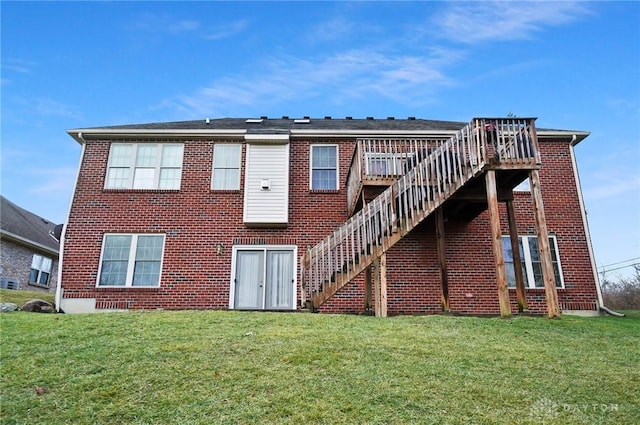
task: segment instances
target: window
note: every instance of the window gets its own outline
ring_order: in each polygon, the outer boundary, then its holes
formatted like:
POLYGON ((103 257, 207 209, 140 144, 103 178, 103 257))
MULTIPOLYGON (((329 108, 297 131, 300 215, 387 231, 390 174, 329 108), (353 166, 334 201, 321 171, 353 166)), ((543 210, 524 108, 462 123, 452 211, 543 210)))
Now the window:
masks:
POLYGON ((32 263, 30 271, 29 280, 30 283, 34 283, 42 285, 48 285, 51 271, 52 263, 52 259, 47 257, 42 256, 37 254, 33 254, 32 263))
POLYGON ((135 287, 155 287, 159 286, 164 243, 164 235, 150 234, 109 234, 104 237, 101 259, 98 286, 135 287))
POLYGON ((338 147, 335 145, 311 145, 311 182, 310 186, 311 190, 338 190, 338 171, 337 167, 338 161, 338 147))
POLYGON ((211 189, 215 190, 240 190, 240 172, 242 152, 242 144, 214 144, 214 151, 211 189))
POLYGON ((180 189, 183 153, 183 144, 131 144, 115 143, 111 144, 105 189, 152 189, 175 190, 180 189))
POLYGON ((397 154, 389 153, 366 153, 366 175, 385 176, 396 176, 404 174, 410 167, 411 162, 410 161, 413 157, 413 153, 401 153, 397 154))
MULTIPOLYGON (((525 281, 525 287, 530 288, 544 288, 544 283, 542 273, 542 265, 539 250, 537 237, 533 236, 519 236, 519 248, 521 253, 523 274, 525 281)), ((508 284, 509 287, 515 287, 515 273, 510 238, 507 236, 503 236, 502 241, 508 284)), ((555 236, 550 236, 549 241, 556 284, 556 287, 563 288, 563 280, 557 247, 557 242, 555 236)))

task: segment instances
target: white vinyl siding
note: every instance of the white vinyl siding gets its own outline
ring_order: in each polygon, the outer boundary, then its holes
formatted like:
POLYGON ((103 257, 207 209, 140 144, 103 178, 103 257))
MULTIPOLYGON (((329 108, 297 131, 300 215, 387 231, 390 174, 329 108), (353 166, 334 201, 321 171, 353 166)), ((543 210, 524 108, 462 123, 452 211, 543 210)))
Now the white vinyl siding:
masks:
POLYGON ((102 287, 159 287, 164 246, 164 235, 152 234, 106 234, 104 238, 100 264, 99 276, 97 286, 102 287))
POLYGON ((247 143, 244 200, 244 224, 250 227, 254 226, 258 227, 281 226, 288 224, 289 159, 289 144, 267 144, 247 143))
POLYGON ((180 190, 183 155, 183 144, 139 144, 113 143, 110 148, 107 173, 105 184, 105 189, 149 189, 180 190))
MULTIPOLYGON (((521 256, 523 273, 526 288, 544 288, 544 282, 542 272, 542 266, 538 244, 538 240, 536 236, 519 236, 519 248, 521 256)), ((515 288, 515 271, 513 261, 513 255, 509 236, 502 236, 503 251, 505 255, 505 264, 508 282, 509 287, 515 288)), ((549 241, 556 286, 563 289, 564 284, 562 271, 557 248, 557 241, 555 236, 549 236, 549 241)))
POLYGON ((242 144, 215 144, 214 147, 211 190, 240 190, 240 173, 242 154, 242 144))

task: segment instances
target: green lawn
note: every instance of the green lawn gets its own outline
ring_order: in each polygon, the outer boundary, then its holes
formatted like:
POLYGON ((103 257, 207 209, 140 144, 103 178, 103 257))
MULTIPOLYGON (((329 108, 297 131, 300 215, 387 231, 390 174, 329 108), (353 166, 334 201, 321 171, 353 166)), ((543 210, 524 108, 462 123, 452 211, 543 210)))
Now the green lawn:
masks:
POLYGON ((34 299, 38 299, 46 301, 52 304, 56 303, 55 302, 55 293, 44 292, 30 291, 21 291, 5 289, 0 289, 0 302, 4 303, 7 302, 14 303, 21 307, 28 301, 34 299))
POLYGON ((640 312, 629 312, 626 318, 581 318, 565 316, 560 320, 520 317, 511 320, 442 316, 376 318, 362 316, 206 311, 111 313, 87 315, 47 315, 19 312, 0 315, 2 390, 1 418, 3 424, 112 424, 125 423, 188 424, 254 424, 373 424, 436 423, 465 424, 640 424, 640 312))

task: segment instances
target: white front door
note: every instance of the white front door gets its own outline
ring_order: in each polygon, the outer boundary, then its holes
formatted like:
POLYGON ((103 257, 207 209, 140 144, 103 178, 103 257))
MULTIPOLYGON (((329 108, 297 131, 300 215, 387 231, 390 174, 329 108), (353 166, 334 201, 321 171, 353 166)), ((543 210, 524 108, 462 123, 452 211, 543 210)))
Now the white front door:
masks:
POLYGON ((232 284, 232 303, 230 307, 234 309, 241 309, 258 310, 263 309, 274 310, 279 309, 290 310, 295 308, 295 249, 289 249, 265 247, 261 248, 235 249, 235 272, 232 284))

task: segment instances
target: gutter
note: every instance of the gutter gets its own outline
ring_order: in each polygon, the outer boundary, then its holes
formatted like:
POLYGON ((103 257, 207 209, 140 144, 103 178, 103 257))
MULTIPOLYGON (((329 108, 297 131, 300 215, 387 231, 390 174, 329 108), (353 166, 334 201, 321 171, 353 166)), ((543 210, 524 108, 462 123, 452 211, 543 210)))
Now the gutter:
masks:
POLYGON ((592 271, 596 285, 598 300, 598 308, 612 316, 620 317, 624 317, 624 314, 612 310, 605 306, 603 300, 600 280, 597 271, 590 233, 588 223, 584 201, 582 194, 580 181, 574 149, 578 142, 583 139, 578 140, 576 134, 573 134, 570 144, 570 153, 573 171, 575 179, 578 197, 580 206, 580 210, 586 237, 588 250, 592 267, 592 271))
POLYGON ((52 248, 31 240, 23 237, 11 232, 9 232, 3 229, 0 229, 0 238, 10 240, 21 244, 40 252, 55 256, 59 256, 59 251, 52 248))
POLYGON ((79 129, 67 130, 67 133, 79 143, 84 144, 88 138, 111 137, 117 136, 124 137, 130 137, 143 136, 147 138, 168 138, 179 137, 184 138, 185 136, 198 137, 218 137, 241 136, 245 134, 247 130, 211 130, 207 129, 203 130, 187 129, 101 129, 79 129))
POLYGON ((73 203, 80 174, 80 169, 84 158, 86 145, 86 141, 83 137, 83 133, 78 131, 77 137, 81 142, 82 147, 75 180, 72 193, 69 204, 66 222, 63 226, 60 238, 60 246, 58 264, 57 284, 55 296, 55 307, 57 312, 62 311, 60 306, 63 292, 62 285, 62 274, 63 266, 64 248, 66 237, 65 238, 73 203))

